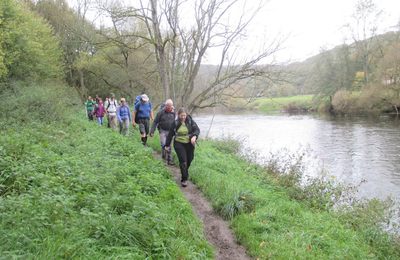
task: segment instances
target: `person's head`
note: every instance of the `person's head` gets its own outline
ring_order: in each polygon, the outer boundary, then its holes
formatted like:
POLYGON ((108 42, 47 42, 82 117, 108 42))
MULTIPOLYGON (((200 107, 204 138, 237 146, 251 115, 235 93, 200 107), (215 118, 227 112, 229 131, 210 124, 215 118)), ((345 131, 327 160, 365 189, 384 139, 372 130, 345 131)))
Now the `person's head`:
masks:
POLYGON ((173 108, 173 101, 171 99, 167 99, 165 102, 165 111, 168 112, 172 112, 173 108))
POLYGON ((187 116, 187 112, 185 108, 181 107, 178 111, 178 117, 181 122, 184 122, 186 120, 187 116))
POLYGON ((115 94, 113 93, 110 94, 111 98, 111 99, 115 99, 115 94))
POLYGON ((88 96, 88 100, 92 100, 92 97, 90 96, 88 96))
POLYGON ((126 103, 126 99, 125 98, 121 98, 120 101, 121 105, 125 105, 126 103))
POLYGON ((149 99, 147 95, 146 94, 142 94, 141 97, 141 101, 144 102, 144 103, 149 101, 149 99))

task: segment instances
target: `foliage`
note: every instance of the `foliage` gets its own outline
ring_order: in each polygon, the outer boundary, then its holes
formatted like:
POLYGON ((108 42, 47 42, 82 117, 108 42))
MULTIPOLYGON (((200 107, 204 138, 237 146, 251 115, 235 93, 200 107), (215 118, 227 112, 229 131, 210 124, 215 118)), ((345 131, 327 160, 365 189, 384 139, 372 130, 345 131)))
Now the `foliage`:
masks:
POLYGON ((113 258, 138 259, 212 259, 212 249, 205 240, 200 223, 195 217, 190 206, 184 199, 179 190, 162 164, 154 159, 151 150, 145 148, 138 142, 127 138, 86 120, 82 108, 72 103, 79 98, 71 95, 70 88, 52 85, 36 87, 30 86, 23 87, 18 86, 3 93, 1 99, 16 103, 36 104, 26 121, 25 108, 13 107, 18 111, 4 110, 8 113, 1 113, 0 160, 0 250, 2 258, 37 258, 41 259, 58 258, 96 258, 100 259, 113 258), (46 98, 60 98, 53 106, 46 98), (70 92, 69 99, 57 96, 70 92), (51 111, 57 106, 61 108, 56 114, 51 111), (31 89, 43 91, 29 95, 31 89), (47 118, 41 113, 48 110, 47 118))
POLYGON ((223 153, 232 154, 238 154, 241 146, 241 142, 237 141, 231 137, 227 137, 218 140, 214 140, 212 143, 213 146, 219 151, 223 153))
POLYGON ((360 112, 358 108, 357 101, 360 94, 360 92, 352 92, 344 90, 343 90, 336 92, 333 98, 332 103, 333 106, 336 112, 339 113, 345 114, 346 113, 355 113, 360 112))
POLYGON ((334 202, 352 190, 343 190, 324 180, 311 180, 306 184, 301 182, 302 177, 301 168, 298 163, 294 163, 292 169, 287 168, 285 172, 294 176, 284 187, 280 180, 280 174, 273 174, 261 167, 241 159, 236 155, 223 153, 219 151, 213 141, 202 141, 196 151, 195 160, 191 166, 190 177, 210 200, 215 210, 229 220, 239 242, 246 246, 249 254, 255 258, 263 259, 276 258, 288 259, 297 258, 301 259, 350 258, 384 258, 395 259, 400 257, 399 245, 394 238, 382 231, 380 224, 386 208, 384 204, 376 202, 374 209, 363 208, 360 212, 356 205, 353 212, 347 214, 348 210, 333 209, 334 202), (367 212, 375 214, 374 221, 369 221, 367 225, 359 225, 364 220, 357 215, 368 216, 367 212), (244 202, 240 198, 239 194, 249 200, 244 202), (359 224, 355 225, 347 225, 351 222, 359 224))
POLYGON ((9 78, 20 80, 42 80, 48 78, 57 78, 61 76, 61 65, 60 61, 61 55, 57 39, 53 36, 51 28, 45 23, 43 19, 37 16, 30 11, 22 4, 13 0, 5 0, 0 3, 0 81, 5 81, 9 78))

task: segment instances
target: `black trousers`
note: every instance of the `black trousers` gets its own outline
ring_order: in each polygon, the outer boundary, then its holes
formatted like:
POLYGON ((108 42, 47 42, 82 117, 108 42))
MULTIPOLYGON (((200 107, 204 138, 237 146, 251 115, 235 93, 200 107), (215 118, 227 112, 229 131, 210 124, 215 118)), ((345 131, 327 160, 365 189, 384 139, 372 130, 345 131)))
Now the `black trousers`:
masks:
POLYGON ((174 148, 178 158, 182 177, 181 176, 181 181, 187 181, 189 175, 188 170, 192 161, 194 157, 194 146, 190 143, 191 142, 187 143, 174 142, 174 148))

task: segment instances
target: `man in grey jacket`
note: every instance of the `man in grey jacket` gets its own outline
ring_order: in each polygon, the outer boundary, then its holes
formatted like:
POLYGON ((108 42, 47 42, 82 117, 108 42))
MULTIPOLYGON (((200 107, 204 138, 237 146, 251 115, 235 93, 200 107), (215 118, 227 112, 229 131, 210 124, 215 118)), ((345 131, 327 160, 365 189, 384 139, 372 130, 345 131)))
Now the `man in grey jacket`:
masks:
POLYGON ((151 138, 154 134, 156 128, 158 129, 160 137, 160 142, 162 150, 162 158, 167 161, 168 165, 173 165, 172 155, 171 153, 171 149, 166 150, 164 149, 166 141, 167 136, 169 132, 171 125, 174 123, 175 119, 175 113, 173 105, 173 100, 169 99, 165 101, 165 105, 157 114, 153 122, 150 132, 150 134, 151 138))

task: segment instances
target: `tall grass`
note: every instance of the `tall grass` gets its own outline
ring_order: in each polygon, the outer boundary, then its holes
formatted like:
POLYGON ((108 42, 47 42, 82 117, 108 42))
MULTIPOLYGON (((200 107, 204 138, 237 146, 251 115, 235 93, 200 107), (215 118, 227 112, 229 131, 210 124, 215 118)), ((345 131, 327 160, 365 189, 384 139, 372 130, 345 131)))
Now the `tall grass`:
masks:
POLYGON ((201 224, 162 164, 153 159, 151 149, 144 148, 139 142, 139 137, 124 137, 85 119, 80 105, 72 98, 70 89, 55 85, 20 87, 2 92, 3 103, 0 109, 1 120, 0 153, 0 257, 8 259, 18 258, 31 259, 84 258, 93 259, 209 259, 213 257, 213 251, 204 237, 201 224))
POLYGON ((239 241, 247 248, 250 254, 256 258, 265 259, 273 258, 284 259, 367 259, 371 258, 398 259, 400 255, 400 244, 397 238, 383 231, 380 225, 381 221, 385 219, 387 204, 377 201, 353 203, 342 209, 335 208, 335 201, 349 191, 320 180, 311 181, 306 184, 300 182, 301 177, 300 168, 286 169, 285 173, 274 172, 252 163, 231 153, 221 153, 221 143, 217 141, 202 141, 196 152, 195 159, 191 167, 190 177, 212 202, 214 209, 224 217, 229 220, 239 241))

